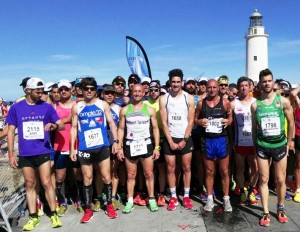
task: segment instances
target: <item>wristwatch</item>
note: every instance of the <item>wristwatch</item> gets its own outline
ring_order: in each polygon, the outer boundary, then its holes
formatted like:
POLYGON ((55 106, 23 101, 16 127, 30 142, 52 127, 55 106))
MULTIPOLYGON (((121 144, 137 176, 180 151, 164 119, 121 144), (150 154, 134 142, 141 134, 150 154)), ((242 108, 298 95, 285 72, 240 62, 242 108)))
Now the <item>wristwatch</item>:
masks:
POLYGON ((186 143, 189 139, 189 137, 184 137, 183 139, 186 143))
POLYGON ((116 139, 112 142, 119 144, 119 140, 117 139, 116 139))
POLYGON ((161 149, 161 147, 159 146, 155 146, 154 150, 156 150, 160 151, 161 149))

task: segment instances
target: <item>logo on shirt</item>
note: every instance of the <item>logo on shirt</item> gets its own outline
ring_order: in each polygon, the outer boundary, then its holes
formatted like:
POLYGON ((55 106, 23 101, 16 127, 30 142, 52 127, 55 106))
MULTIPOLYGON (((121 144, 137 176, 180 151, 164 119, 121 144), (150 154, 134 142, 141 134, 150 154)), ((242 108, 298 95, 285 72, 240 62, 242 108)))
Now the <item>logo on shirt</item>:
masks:
POLYGON ((101 124, 103 123, 103 118, 101 117, 97 117, 96 116, 95 121, 101 124))
POLYGON ((276 107, 280 107, 280 101, 278 100, 277 99, 275 103, 276 107))

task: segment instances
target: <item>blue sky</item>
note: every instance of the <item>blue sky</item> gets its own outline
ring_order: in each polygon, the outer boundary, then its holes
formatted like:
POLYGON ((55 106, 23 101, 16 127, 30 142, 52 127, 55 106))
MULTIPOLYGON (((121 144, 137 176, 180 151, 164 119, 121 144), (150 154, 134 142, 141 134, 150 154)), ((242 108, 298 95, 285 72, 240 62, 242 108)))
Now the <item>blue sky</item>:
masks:
POLYGON ((229 0, 225 1, 217 0, 184 0, 180 1, 162 0, 87 0, 0 0, 0 97, 13 100, 24 93, 19 85, 22 79, 27 76, 37 76, 42 78, 45 82, 52 81, 56 82, 61 79, 73 80, 77 77, 88 76, 94 76, 99 83, 109 83, 117 75, 122 75, 127 79, 130 73, 126 58, 126 50, 125 35, 135 37, 143 46, 149 58, 153 78, 165 81, 169 70, 181 67, 186 77, 197 77, 201 74, 210 78, 225 74, 230 77, 230 82, 236 82, 237 78, 245 74, 245 63, 246 49, 244 36, 247 32, 249 24, 249 17, 255 8, 264 15, 263 21, 269 36, 269 67, 273 72, 275 78, 283 78, 295 83, 299 83, 300 67, 300 22, 299 17, 300 1, 296 0, 263 0, 229 0))

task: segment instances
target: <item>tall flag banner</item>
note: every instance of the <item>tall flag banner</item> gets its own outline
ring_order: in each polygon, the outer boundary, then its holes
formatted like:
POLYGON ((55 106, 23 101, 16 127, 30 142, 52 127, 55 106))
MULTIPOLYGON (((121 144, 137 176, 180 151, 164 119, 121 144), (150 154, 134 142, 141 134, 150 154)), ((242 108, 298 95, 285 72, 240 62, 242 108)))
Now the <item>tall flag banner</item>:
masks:
POLYGON ((140 78, 146 77, 150 77, 152 79, 149 61, 145 51, 141 44, 135 39, 129 36, 126 36, 126 52, 128 64, 133 74, 137 74, 140 78))

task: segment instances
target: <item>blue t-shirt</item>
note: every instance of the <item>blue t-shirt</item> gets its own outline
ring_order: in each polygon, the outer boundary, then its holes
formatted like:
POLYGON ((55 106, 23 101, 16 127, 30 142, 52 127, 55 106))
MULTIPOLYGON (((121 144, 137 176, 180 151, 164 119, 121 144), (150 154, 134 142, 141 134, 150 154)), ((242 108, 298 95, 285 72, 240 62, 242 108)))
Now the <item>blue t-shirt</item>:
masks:
POLYGON ((10 125, 15 125, 18 129, 18 134, 19 156, 33 156, 43 154, 50 153, 50 132, 43 129, 47 123, 55 123, 60 120, 53 106, 40 100, 33 105, 29 105, 26 101, 27 100, 23 100, 11 106, 6 121, 10 125))

